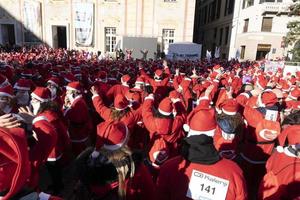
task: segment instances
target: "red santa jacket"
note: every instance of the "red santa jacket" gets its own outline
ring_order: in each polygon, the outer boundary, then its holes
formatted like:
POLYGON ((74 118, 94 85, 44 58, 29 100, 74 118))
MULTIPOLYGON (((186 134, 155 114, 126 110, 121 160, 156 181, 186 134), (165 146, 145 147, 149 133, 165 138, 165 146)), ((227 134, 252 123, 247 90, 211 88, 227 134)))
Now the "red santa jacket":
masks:
POLYGON ((91 128, 91 121, 89 115, 88 108, 86 103, 81 95, 78 95, 72 103, 70 107, 66 108, 64 111, 64 115, 69 124, 69 131, 71 142, 76 142, 78 143, 87 141, 88 139, 91 128))
POLYGON ((233 162, 226 159, 222 159, 216 163, 211 165, 206 165, 188 162, 180 156, 178 156, 166 162, 161 168, 157 183, 157 200, 181 200, 200 199, 200 197, 210 199, 243 200, 247 199, 247 194, 245 182, 241 169, 233 162))
POLYGON ((174 120, 175 119, 169 118, 159 118, 154 116, 152 109, 154 105, 154 99, 150 98, 146 98, 143 104, 142 109, 142 115, 144 124, 150 134, 150 138, 153 138, 154 135, 159 135, 163 137, 165 140, 165 135, 170 135, 172 134, 172 130, 174 126, 178 127, 178 124, 173 124, 174 120))
POLYGON ((48 161, 54 161, 59 160, 62 156, 67 147, 70 146, 70 139, 69 137, 67 128, 63 122, 60 116, 56 113, 52 111, 46 111, 41 114, 41 116, 45 116, 55 129, 57 133, 57 137, 58 139, 55 146, 49 156, 47 160, 48 161))
POLYGON ((32 166, 32 171, 30 183, 31 186, 36 187, 38 183, 39 173, 39 168, 42 163, 46 162, 46 161, 53 149, 54 149, 57 142, 57 133, 55 129, 51 124, 46 117, 42 115, 42 113, 33 119, 32 125, 33 135, 36 139, 36 143, 30 148, 30 159, 32 166))
POLYGON ((230 159, 234 159, 239 152, 238 150, 238 146, 240 142, 240 137, 236 135, 234 137, 232 140, 226 139, 222 136, 222 131, 220 127, 218 125, 214 136, 214 144, 216 148, 219 152, 219 155, 224 158, 230 159))
POLYGON ((106 96, 109 102, 112 102, 116 95, 118 94, 122 94, 124 97, 125 95, 129 90, 130 89, 128 85, 117 84, 113 86, 107 91, 106 96))
MULTIPOLYGON (((113 109, 106 107, 102 99, 99 95, 95 95, 94 97, 93 95, 93 104, 98 114, 106 121, 110 121, 114 120, 112 117, 112 115, 113 109)), ((127 114, 120 119, 120 121, 124 122, 129 129, 129 130, 133 130, 134 126, 138 123, 137 122, 141 121, 141 113, 139 108, 138 110, 134 111, 135 110, 130 110, 127 114)))
POLYGON ((259 190, 259 199, 270 200, 287 199, 291 199, 291 200, 300 198, 300 189, 299 191, 300 185, 300 158, 298 157, 286 155, 289 153, 286 147, 283 153, 280 153, 276 150, 271 156, 267 162, 266 167, 267 172, 262 181, 259 190))

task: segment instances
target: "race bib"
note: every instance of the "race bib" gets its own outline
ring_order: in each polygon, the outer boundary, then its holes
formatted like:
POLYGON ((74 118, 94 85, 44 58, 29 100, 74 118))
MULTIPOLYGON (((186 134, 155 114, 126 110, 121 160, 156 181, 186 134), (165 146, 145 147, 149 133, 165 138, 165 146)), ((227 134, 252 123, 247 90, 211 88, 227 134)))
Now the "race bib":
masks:
POLYGON ((265 119, 268 120, 273 121, 277 121, 278 113, 278 111, 274 110, 267 110, 266 112, 265 119))
POLYGON ((192 172, 188 190, 186 196, 192 199, 197 200, 225 200, 226 198, 227 193, 229 185, 229 181, 206 173, 195 170, 192 171, 192 172))

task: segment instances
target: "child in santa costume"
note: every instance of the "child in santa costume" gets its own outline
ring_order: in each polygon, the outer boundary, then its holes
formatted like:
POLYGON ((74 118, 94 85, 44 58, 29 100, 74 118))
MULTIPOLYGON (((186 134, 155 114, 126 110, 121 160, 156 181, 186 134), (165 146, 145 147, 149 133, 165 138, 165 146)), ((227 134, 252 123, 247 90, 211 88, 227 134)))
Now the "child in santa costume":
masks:
POLYGON ((282 126, 283 130, 279 138, 279 142, 280 146, 278 146, 266 163, 266 168, 267 172, 264 177, 260 185, 258 199, 270 200, 285 199, 300 199, 300 173, 299 175, 300 167, 300 131, 299 120, 300 112, 298 112, 291 114, 284 119, 282 126))
POLYGON ((150 175, 146 167, 144 166, 141 155, 131 152, 126 145, 129 137, 129 130, 123 122, 104 122, 98 125, 97 130, 97 139, 95 149, 91 148, 88 149, 77 158, 77 170, 82 184, 89 192, 89 197, 99 199, 119 199, 134 200, 141 199, 150 200, 154 199, 154 185, 150 175))

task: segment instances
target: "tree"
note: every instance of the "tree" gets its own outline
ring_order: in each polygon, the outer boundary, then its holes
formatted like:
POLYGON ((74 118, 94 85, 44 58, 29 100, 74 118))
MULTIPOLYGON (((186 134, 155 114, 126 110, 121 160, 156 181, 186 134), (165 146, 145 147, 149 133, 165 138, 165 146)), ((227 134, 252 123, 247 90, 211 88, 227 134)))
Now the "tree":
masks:
MULTIPOLYGON (((289 52, 293 54, 293 61, 298 62, 300 62, 300 49, 298 43, 299 45, 300 37, 300 21, 296 20, 298 21, 292 21, 288 23, 287 27, 289 30, 289 31, 286 36, 284 41, 286 46, 291 45, 293 45, 293 49, 289 52)), ((298 0, 294 0, 294 4, 290 7, 290 10, 289 15, 293 15, 300 16, 300 1, 298 0)))

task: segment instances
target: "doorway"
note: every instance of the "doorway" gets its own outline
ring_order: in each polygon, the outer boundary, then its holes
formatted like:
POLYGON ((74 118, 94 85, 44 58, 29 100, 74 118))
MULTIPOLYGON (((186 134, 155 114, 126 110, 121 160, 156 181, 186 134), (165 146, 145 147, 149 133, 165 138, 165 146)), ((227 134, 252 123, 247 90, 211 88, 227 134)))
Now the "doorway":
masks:
POLYGON ((271 51, 271 45, 269 44, 258 44, 256 56, 256 60, 260 60, 265 59, 267 54, 271 51))
POLYGON ((3 45, 9 44, 10 45, 15 45, 15 31, 14 24, 1 24, 1 28, 2 42, 3 45))
POLYGON ((53 48, 67 48, 67 30, 66 26, 52 26, 52 34, 53 44, 53 48))

